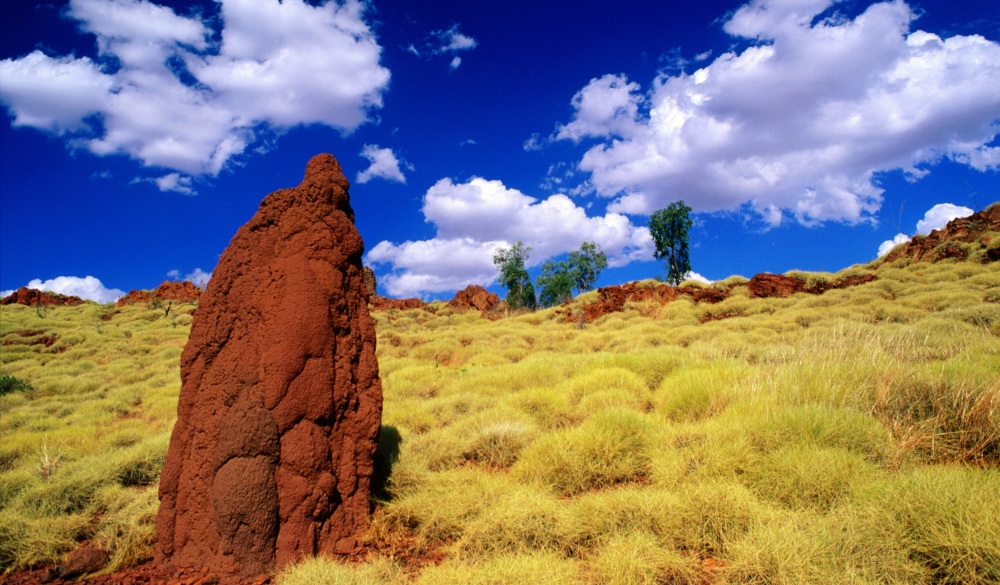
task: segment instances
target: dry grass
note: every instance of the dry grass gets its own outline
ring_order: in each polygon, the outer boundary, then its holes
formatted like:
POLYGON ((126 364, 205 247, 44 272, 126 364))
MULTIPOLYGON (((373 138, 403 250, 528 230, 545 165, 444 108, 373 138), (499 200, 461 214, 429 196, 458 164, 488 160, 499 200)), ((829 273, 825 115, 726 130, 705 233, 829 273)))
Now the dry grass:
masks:
MULTIPOLYGON (((711 575, 714 583, 988 583, 1000 582, 1000 385, 1000 280, 994 266, 966 263, 921 264, 903 260, 877 267, 855 266, 836 274, 800 275, 817 284, 874 271, 879 280, 857 287, 783 299, 749 299, 742 276, 725 280, 733 298, 710 307, 682 299, 665 306, 640 303, 581 327, 559 321, 554 310, 516 314, 494 322, 438 304, 427 310, 377 312, 380 366, 385 396, 383 443, 378 467, 385 479, 367 539, 389 545, 365 563, 346 565, 318 558, 284 570, 279 583, 702 583, 711 575), (409 554, 444 555, 438 564, 408 564, 409 554), (737 316, 700 323, 705 314, 737 316)), ((4 307, 0 316, 2 340, 58 337, 54 344, 4 344, 0 375, 14 376, 32 386, 0 395, 0 568, 7 570, 56 561, 85 537, 110 547, 116 567, 134 564, 151 555, 155 489, 179 390, 177 361, 191 321, 133 307, 99 323, 100 306, 51 309, 41 318, 32 308, 4 307)))

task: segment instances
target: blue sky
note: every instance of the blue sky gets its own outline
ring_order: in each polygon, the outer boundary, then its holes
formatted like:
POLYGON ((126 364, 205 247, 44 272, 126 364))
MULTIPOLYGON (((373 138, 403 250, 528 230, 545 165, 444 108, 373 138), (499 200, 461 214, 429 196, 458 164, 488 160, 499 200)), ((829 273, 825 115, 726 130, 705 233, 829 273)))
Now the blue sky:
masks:
POLYGON ((899 241, 1000 199, 1000 11, 993 0, 818 0, 550 2, 220 0, 216 2, 105 0, 4 4, 0 41, 0 291, 28 285, 105 301, 134 288, 151 288, 169 277, 205 282, 229 240, 269 191, 297 185, 311 155, 334 153, 352 182, 351 203, 382 295, 447 299, 470 282, 496 288, 492 251, 520 239, 532 248, 531 269, 590 240, 599 242, 612 262, 597 284, 615 284, 662 274, 645 227, 651 212, 681 198, 695 210, 691 258, 694 271, 707 279, 796 269, 833 271, 873 259, 886 241, 899 241))

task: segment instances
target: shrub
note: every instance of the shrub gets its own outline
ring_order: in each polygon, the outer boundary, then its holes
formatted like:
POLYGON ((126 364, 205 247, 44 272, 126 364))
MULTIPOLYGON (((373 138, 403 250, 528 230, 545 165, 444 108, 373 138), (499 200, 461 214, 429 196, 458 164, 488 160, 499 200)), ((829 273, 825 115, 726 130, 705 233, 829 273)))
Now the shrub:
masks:
POLYGON ((34 390, 28 382, 14 376, 8 375, 2 375, 0 378, 0 396, 15 392, 29 392, 34 390))

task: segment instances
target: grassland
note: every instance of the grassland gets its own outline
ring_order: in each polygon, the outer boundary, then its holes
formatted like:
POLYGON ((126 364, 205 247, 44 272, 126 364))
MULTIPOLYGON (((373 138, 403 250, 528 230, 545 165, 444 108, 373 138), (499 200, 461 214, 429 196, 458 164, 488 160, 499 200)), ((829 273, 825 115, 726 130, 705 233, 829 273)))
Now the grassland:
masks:
MULTIPOLYGON (((856 287, 782 299, 750 299, 740 277, 729 299, 711 306, 682 298, 669 304, 638 303, 581 327, 548 310, 491 321, 438 304, 428 309, 375 313, 385 402, 379 464, 386 474, 367 541, 373 552, 366 562, 349 564, 318 558, 287 569, 278 578, 283 585, 335 583, 1000 583, 1000 273, 996 266, 968 262, 912 263, 901 260, 875 268, 859 266, 820 279, 875 272, 879 280, 856 287)), ((179 389, 178 359, 191 315, 129 307, 105 321, 110 308, 88 305, 39 313, 32 307, 5 306, 0 314, 3 373, 33 386, 0 396, 0 571, 56 561, 83 539, 96 540, 112 552, 115 569, 151 556, 158 470, 164 456, 179 389), (31 341, 55 335, 53 345, 31 341)))

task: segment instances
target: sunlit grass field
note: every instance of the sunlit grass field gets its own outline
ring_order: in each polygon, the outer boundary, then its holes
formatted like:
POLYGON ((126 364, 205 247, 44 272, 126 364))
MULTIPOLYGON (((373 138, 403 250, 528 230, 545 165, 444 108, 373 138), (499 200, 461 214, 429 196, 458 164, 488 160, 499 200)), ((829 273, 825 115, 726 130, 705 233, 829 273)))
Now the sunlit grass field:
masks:
MULTIPOLYGON (((636 303, 591 323, 569 323, 554 309, 491 320, 438 303, 425 310, 375 312, 385 403, 378 464, 387 475, 366 540, 373 552, 365 562, 345 563, 318 558, 287 569, 278 577, 281 585, 353 583, 997 583, 1000 575, 1000 269, 972 262, 911 263, 901 260, 882 266, 855 266, 835 275, 800 275, 820 280, 875 272, 879 280, 852 288, 773 299, 749 299, 743 278, 734 277, 732 297, 716 305, 694 304, 685 297, 666 305, 636 303)), ((190 305, 171 312, 129 306, 106 321, 110 307, 89 305, 43 311, 21 306, 1 307, 2 371, 33 386, 0 396, 0 571, 56 562, 83 540, 94 540, 112 552, 112 570, 151 557, 158 479, 180 390, 178 359, 191 324, 190 305), (55 334, 52 346, 31 341, 55 334)))

